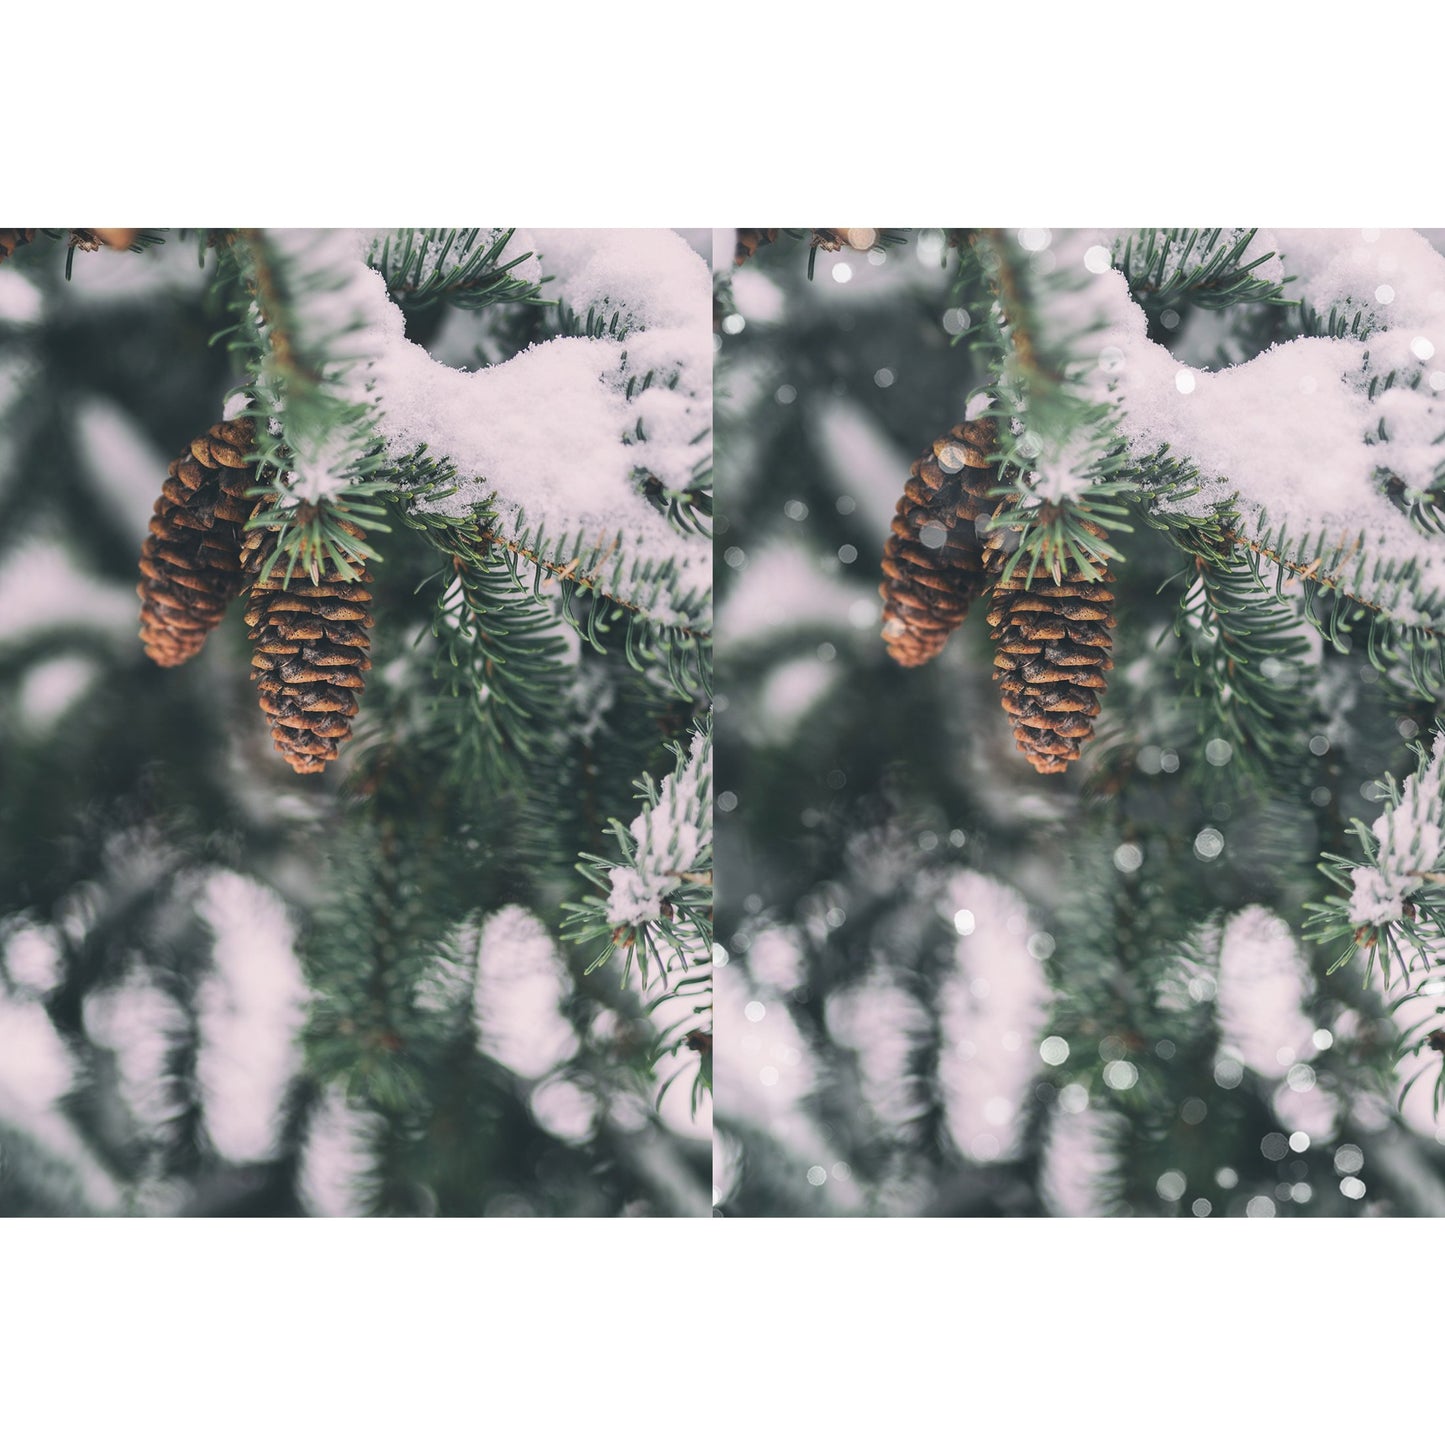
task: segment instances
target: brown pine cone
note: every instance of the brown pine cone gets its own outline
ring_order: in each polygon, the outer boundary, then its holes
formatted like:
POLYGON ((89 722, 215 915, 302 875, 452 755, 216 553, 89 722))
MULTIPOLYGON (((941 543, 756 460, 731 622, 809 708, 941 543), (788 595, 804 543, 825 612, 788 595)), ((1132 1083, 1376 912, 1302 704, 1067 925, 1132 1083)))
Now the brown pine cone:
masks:
POLYGON ((9 259, 19 247, 31 243, 36 233, 36 228, 10 228, 0 230, 0 262, 9 259))
MULTIPOLYGON (((260 576, 274 545, 275 533, 261 529, 248 532, 243 563, 252 580, 245 615, 253 648, 251 679, 257 684, 261 709, 269 718, 274 746, 296 773, 318 773, 337 756, 339 743, 350 736, 364 682, 363 673, 370 669, 369 632, 373 620, 365 606, 372 600, 367 569, 354 580, 344 580, 328 560, 320 563, 317 578, 297 572, 286 582, 286 558, 278 558, 268 577, 260 576)), ((345 528, 353 536, 363 540, 362 530, 348 523, 345 528)), ((258 512, 272 503, 263 500, 258 512)))
POLYGON ((992 420, 984 418, 955 425, 913 463, 906 488, 897 506, 882 560, 883 637, 890 655, 903 666, 920 666, 936 656, 987 584, 982 543, 976 530, 976 518, 989 515, 994 504, 988 494, 997 483, 996 469, 987 461, 997 439, 992 420))
POLYGON ((255 440, 251 421, 239 419, 215 424, 169 466, 169 476, 155 505, 140 557, 141 638, 147 655, 160 666, 170 667, 186 662, 199 651, 243 583, 240 559, 243 525, 251 507, 245 493, 254 483, 254 471, 245 460, 255 440))
POLYGON ((773 243, 779 234, 779 228, 737 228, 736 233, 734 264, 740 266, 750 259, 760 247, 773 243))
MULTIPOLYGON (((1086 580, 1071 558, 1062 567, 1060 580, 1038 572, 1029 584, 1028 569, 1022 561, 1006 581, 1001 575, 1008 532, 995 532, 987 541, 986 562, 995 579, 988 616, 996 649, 993 677, 1000 687, 1003 709, 1010 715, 1019 749, 1039 773, 1061 773, 1080 753, 1082 743, 1092 737, 1108 670, 1112 669, 1113 575, 1106 567, 1094 580, 1086 580)), ((1102 539, 1102 530, 1090 524, 1089 531, 1102 539)))

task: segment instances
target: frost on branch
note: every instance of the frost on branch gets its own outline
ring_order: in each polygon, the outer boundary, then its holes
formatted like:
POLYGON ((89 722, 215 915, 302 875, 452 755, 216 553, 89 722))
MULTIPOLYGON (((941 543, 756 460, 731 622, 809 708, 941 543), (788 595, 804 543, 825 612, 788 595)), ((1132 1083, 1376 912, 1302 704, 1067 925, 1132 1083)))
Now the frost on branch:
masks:
POLYGON ((612 868, 606 918, 615 926, 633 928, 662 920, 670 896, 710 867, 712 840, 712 769, 710 733, 695 733, 687 757, 663 782, 655 802, 647 803, 630 825, 631 864, 612 868))
POLYGON ((1445 808, 1445 731, 1436 735, 1429 761, 1403 783, 1398 801, 1388 803, 1371 828, 1376 845, 1372 866, 1357 867, 1351 873, 1350 921, 1356 925, 1379 926, 1401 920, 1408 899, 1427 882, 1438 881, 1426 875, 1439 874, 1442 866, 1442 812, 1445 808))

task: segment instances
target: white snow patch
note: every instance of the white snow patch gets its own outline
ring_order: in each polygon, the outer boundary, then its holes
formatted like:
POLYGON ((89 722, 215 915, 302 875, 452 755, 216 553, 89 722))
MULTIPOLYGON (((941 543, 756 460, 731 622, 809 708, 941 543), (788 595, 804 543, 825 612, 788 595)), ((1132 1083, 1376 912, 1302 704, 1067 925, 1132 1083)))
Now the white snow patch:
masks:
POLYGON ((1041 1191, 1052 1215, 1068 1217, 1093 1217, 1108 1213, 1108 1181, 1119 1167, 1119 1136, 1123 1122, 1117 1116, 1086 1107, 1074 1113, 1061 1109, 1054 1114, 1044 1151, 1041 1173, 1041 1191))
POLYGON ((1293 1065, 1315 1056, 1314 1025, 1306 1010, 1312 987, 1308 966, 1286 922, 1266 908, 1254 904, 1230 917, 1221 940, 1217 1005, 1222 1047, 1263 1079, 1284 1079, 1293 1065))
POLYGON ((645 806, 629 827, 637 849, 630 866, 611 868, 608 921, 617 926, 634 926, 659 919, 662 902, 682 884, 683 875, 698 871, 712 844, 712 766, 710 733, 700 730, 693 735, 687 756, 660 784, 657 805, 645 806))
POLYGON ((312 1215, 328 1217, 354 1217, 367 1213, 368 1175, 375 1162, 374 1152, 375 1118, 349 1105, 340 1086, 331 1085, 311 1116, 301 1154, 299 1176, 299 1194, 306 1209, 312 1215))
POLYGON ((119 984, 90 994, 85 1001, 83 1017, 87 1034, 96 1044, 111 1051, 118 1071, 118 1096, 144 1131, 153 1137, 165 1133, 183 1108, 174 1075, 165 1067, 172 1050, 184 1035, 187 1025, 186 1015, 176 1000, 137 971, 119 984))
POLYGON ((1378 926, 1400 920, 1406 899, 1423 884, 1422 874, 1441 870, 1445 838, 1442 828, 1442 810, 1445 806, 1445 730, 1436 734, 1427 765, 1402 783, 1400 804, 1386 807, 1371 827, 1379 847, 1374 865, 1353 869, 1349 920, 1358 926, 1378 926))
POLYGON ((281 1106, 302 1062, 299 1038, 309 997, 294 949, 294 933, 281 899, 258 881, 230 872, 218 872, 208 880, 197 911, 214 932, 213 970, 197 989, 197 1018, 200 1043, 196 1071, 208 1133, 220 1154, 236 1162, 270 1158, 276 1148, 281 1106))
POLYGON ((31 539, 11 552, 0 570, 0 638, 11 641, 28 632, 51 627, 86 627, 129 637, 136 635, 140 619, 134 588, 97 581, 91 571, 79 567, 67 547, 51 540, 31 539))
POLYGON ((473 1006, 479 1048, 521 1077, 538 1080, 576 1054, 577 1036, 561 1013, 572 983, 553 940, 539 919, 519 905, 508 905, 487 917, 481 932, 473 1006))
POLYGON ((973 931, 956 944, 957 971, 942 986, 939 1003, 942 1040, 938 1069, 950 1132, 965 1155, 983 1160, 1011 1157, 1017 1149, 1026 1095, 1039 1071, 1038 1041, 1047 1018, 1050 996, 1042 965, 1027 945, 1032 932, 1023 898, 1007 886, 975 872, 963 871, 952 877, 940 904, 950 918, 964 908, 973 915, 973 931))

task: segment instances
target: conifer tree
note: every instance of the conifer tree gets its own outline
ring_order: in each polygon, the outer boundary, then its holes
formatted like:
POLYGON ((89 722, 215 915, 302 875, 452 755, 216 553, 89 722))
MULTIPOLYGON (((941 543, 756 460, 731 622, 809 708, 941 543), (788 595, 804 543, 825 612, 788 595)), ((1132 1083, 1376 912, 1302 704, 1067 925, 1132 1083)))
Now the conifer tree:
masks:
POLYGON ((679 233, 489 229, 304 232, 239 228, 183 232, 14 228, 0 247, 0 770, 0 1213, 701 1213, 707 1206, 711 1061, 711 365, 706 264, 679 233))
POLYGON ((1420 233, 1227 230, 1088 232, 943 228, 880 238, 869 255, 823 256, 784 231, 719 280, 722 618, 720 995, 725 1049, 719 1113, 722 1208, 736 1212, 1306 1214, 1445 1213, 1440 1088, 1441 785, 1438 734, 1445 571, 1439 507, 1445 476, 1445 260, 1420 233), (925 617, 929 647, 898 647, 903 606, 979 546, 986 570, 925 617), (986 457, 947 456, 938 440, 971 423, 994 428, 986 457), (919 512, 919 451, 934 461, 940 517, 919 512), (895 503, 918 561, 899 581, 895 503))

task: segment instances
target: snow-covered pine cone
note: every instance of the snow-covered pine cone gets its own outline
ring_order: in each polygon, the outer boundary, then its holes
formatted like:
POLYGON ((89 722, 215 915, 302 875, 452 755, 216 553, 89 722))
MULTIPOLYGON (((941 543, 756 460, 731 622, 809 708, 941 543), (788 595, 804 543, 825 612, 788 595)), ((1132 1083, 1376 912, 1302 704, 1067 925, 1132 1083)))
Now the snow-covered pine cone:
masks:
POLYGON ((994 504, 988 495, 997 483, 997 471, 987 460, 997 438, 992 420, 980 419, 953 426, 913 463, 905 490, 898 503, 882 558, 883 637, 890 655, 903 666, 920 666, 935 657, 987 584, 982 543, 975 526, 979 515, 989 516, 994 504))
MULTIPOLYGON (((1060 773, 1080 754, 1082 743, 1092 736, 1106 682, 1104 674, 1113 667, 1111 629, 1115 626, 1111 571, 1105 568, 1095 580, 1085 580, 1071 559, 1063 566, 1060 580, 1038 572, 1028 584, 1028 568, 1022 561, 1006 581, 1000 574, 1006 558, 1003 532, 995 532, 986 543, 986 562, 995 579, 988 617, 996 650, 993 676, 1002 693, 1002 706, 1010 716, 1019 749, 1039 773, 1060 773)), ((1102 539, 1103 531, 1090 523, 1089 530, 1102 539)))
POLYGON ((740 266, 750 259, 760 247, 773 243, 779 234, 779 228, 737 228, 736 233, 734 264, 740 266))
POLYGON ((254 471, 245 460, 255 438, 250 420, 240 419, 215 424, 168 466, 169 475, 155 504, 140 559, 141 637, 147 655, 159 665, 171 668, 194 657, 243 585, 240 557, 243 527, 250 506, 245 493, 254 483, 254 471))
MULTIPOLYGON (((251 580, 245 615, 253 648, 251 679, 256 683, 261 710, 267 715, 275 747, 296 773, 317 773, 338 756, 339 744, 350 736, 366 671, 370 669, 369 632, 373 620, 366 608, 372 597, 368 569, 353 580, 344 580, 329 561, 322 562, 318 579, 298 572, 286 583, 286 559, 280 558, 264 581, 260 575, 274 547, 275 533, 264 528, 247 533, 243 564, 251 580)), ((360 541, 363 531, 348 522, 345 529, 360 541)))

